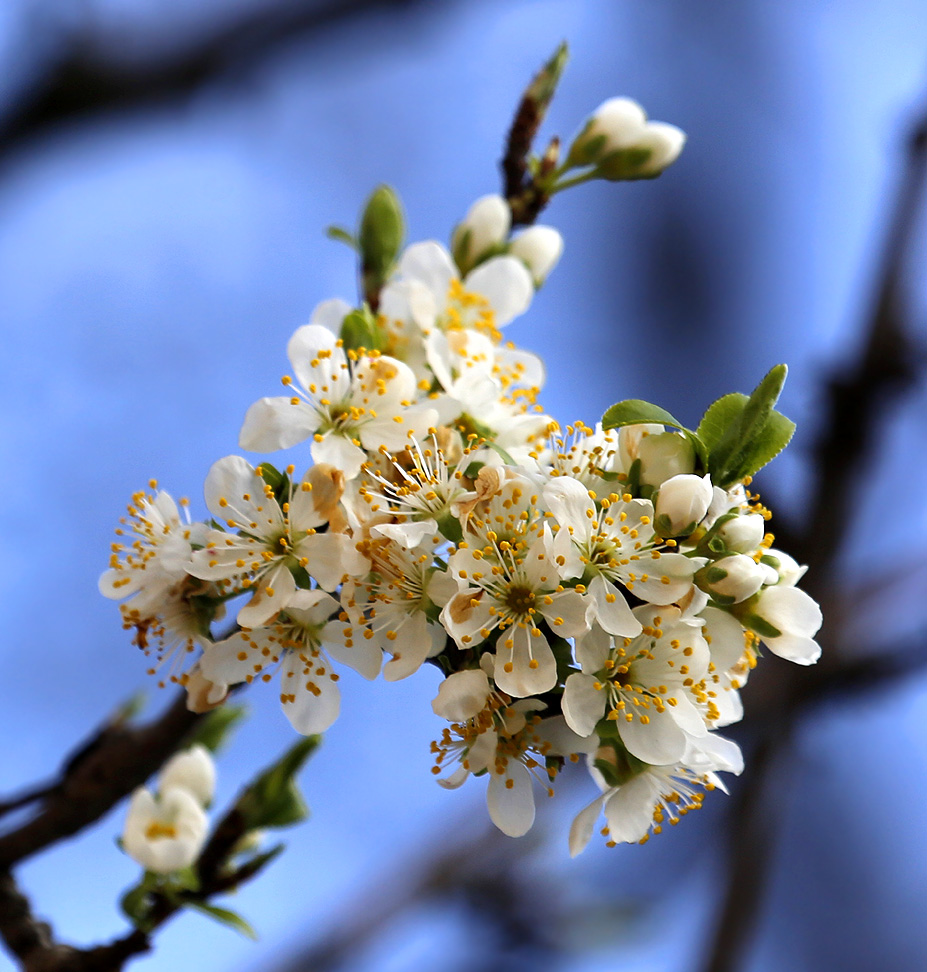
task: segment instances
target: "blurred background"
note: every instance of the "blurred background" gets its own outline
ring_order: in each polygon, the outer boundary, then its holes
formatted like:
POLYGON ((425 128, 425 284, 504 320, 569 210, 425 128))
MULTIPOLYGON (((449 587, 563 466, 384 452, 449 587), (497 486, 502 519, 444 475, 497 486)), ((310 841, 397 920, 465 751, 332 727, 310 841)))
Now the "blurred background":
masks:
MULTIPOLYGON (((384 180, 404 198, 412 239, 444 239, 475 197, 498 189, 502 140, 522 88, 562 38, 573 57, 542 134, 568 137, 605 97, 626 94, 690 134, 682 159, 655 183, 585 185, 556 199, 541 219, 564 232, 566 255, 530 310, 506 334, 547 360, 546 409, 559 419, 593 422, 612 401, 636 396, 659 402, 690 425, 719 394, 749 390, 773 363, 788 361, 791 373, 780 408, 799 423, 793 446, 758 479, 780 545, 812 565, 806 586, 825 606, 824 659, 814 672, 768 657, 752 679, 738 738, 748 755, 745 777, 647 847, 592 845, 572 863, 565 844, 569 820, 595 793, 582 772, 565 781, 528 838, 516 842, 490 831, 481 780, 449 794, 433 784, 428 747, 441 728, 429 705, 440 676, 432 668, 395 685, 345 675, 343 713, 302 777, 314 817, 286 837, 290 849, 232 902, 262 933, 257 946, 193 913, 171 922, 136 969, 217 972, 628 970, 635 972, 861 972, 927 968, 927 843, 921 818, 927 798, 927 536, 924 325, 927 320, 927 220, 920 188, 927 138, 911 139, 927 115, 927 6, 923 1, 516 0, 5 0, 0 8, 0 493, 0 570, 5 597, 0 644, 0 794, 54 775, 62 756, 141 686, 153 711, 166 705, 97 585, 117 518, 131 493, 153 477, 205 516, 200 487, 211 462, 234 451, 248 404, 277 390, 289 335, 324 297, 356 297, 352 253, 322 235, 329 223, 353 224, 366 194, 384 180)), ((139 870, 115 848, 123 807, 92 829, 21 867, 20 882, 61 939, 88 946, 125 932, 115 901, 139 870)), ((272 690, 246 693, 254 716, 221 757, 219 806, 293 739, 272 690)))

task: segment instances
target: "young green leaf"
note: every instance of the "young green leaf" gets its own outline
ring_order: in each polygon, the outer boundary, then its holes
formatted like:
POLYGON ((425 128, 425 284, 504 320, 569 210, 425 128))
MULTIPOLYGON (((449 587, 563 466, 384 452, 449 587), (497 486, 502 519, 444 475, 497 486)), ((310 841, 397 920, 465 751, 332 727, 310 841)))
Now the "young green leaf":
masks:
POLYGON ((275 763, 262 772, 246 789, 237 801, 237 808, 244 818, 249 830, 267 827, 284 827, 298 822, 308 817, 308 809, 296 785, 295 776, 311 753, 316 749, 322 739, 319 735, 303 738, 292 747, 275 763))
POLYGON ((335 225, 331 225, 326 230, 326 234, 329 239, 344 243, 356 251, 359 249, 357 241, 351 233, 342 227, 335 225))
POLYGON ((228 735, 237 724, 242 721, 247 713, 247 707, 243 705, 230 705, 226 704, 214 709, 205 715, 193 732, 185 741, 185 748, 198 743, 215 753, 224 743, 228 735))
POLYGON ((605 430, 631 425, 644 424, 661 424, 683 429, 683 425, 668 412, 660 407, 641 400, 632 399, 619 402, 607 409, 602 418, 602 425, 605 430))
POLYGON ((249 922, 236 912, 192 899, 183 901, 184 906, 204 914, 225 925, 237 931, 249 939, 257 940, 257 934, 249 922))

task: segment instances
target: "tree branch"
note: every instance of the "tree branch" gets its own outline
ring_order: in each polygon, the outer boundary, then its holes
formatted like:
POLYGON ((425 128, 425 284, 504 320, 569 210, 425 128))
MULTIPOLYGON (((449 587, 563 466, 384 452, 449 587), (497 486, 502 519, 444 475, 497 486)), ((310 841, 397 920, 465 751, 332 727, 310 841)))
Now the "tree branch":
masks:
POLYGON ((143 726, 108 725, 98 732, 65 767, 59 780, 50 789, 35 816, 17 829, 0 836, 0 871, 6 870, 35 853, 80 831, 101 817, 155 772, 181 745, 203 716, 187 711, 185 693, 180 693, 170 707, 157 719, 143 726))
POLYGON ((115 111, 149 109, 188 97, 209 82, 221 76, 238 77, 302 35, 310 34, 357 14, 388 6, 399 13, 420 4, 423 0, 339 0, 323 5, 305 0, 277 3, 272 9, 258 5, 230 23, 222 25, 202 41, 177 54, 152 63, 119 64, 102 58, 88 39, 76 35, 31 92, 23 96, 18 106, 0 122, 0 157, 12 154, 28 142, 67 123, 81 121, 115 111))
MULTIPOLYGON (((788 545, 811 569, 804 587, 822 603, 835 602, 835 565, 850 521, 855 492, 864 480, 861 474, 877 442, 877 429, 894 401, 924 375, 925 356, 905 326, 901 285, 927 183, 927 114, 913 128, 907 145, 906 163, 887 232, 876 295, 858 361, 842 376, 833 378, 826 388, 825 419, 812 457, 815 485, 811 488, 812 507, 800 533, 789 532, 788 545)), ((775 838, 776 819, 765 796, 770 791, 773 775, 790 743, 792 725, 806 705, 858 687, 871 687, 877 678, 883 681, 922 667, 927 661, 927 649, 921 644, 883 655, 848 658, 840 649, 839 611, 834 611, 822 638, 822 660, 815 673, 782 666, 774 679, 763 679, 767 717, 757 740, 757 754, 731 813, 730 872, 725 896, 703 972, 736 972, 749 945, 765 891, 775 838)))

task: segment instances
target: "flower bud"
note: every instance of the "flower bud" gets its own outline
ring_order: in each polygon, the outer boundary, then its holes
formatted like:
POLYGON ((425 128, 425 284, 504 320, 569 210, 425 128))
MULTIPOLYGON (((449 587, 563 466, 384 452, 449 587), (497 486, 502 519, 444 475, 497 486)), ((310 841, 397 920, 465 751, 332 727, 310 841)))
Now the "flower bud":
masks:
POLYGON ((655 435, 648 435, 641 439, 638 449, 638 456, 641 461, 641 483, 657 487, 674 476, 693 473, 695 464, 695 451, 691 443, 685 436, 672 432, 663 432, 655 435))
POLYGON ((605 101, 592 115, 570 149, 568 163, 573 166, 592 164, 611 152, 634 145, 646 126, 646 113, 638 103, 629 98, 617 97, 605 101))
POLYGON ((788 553, 771 547, 763 559, 765 563, 770 563, 776 571, 778 576, 778 586, 793 587, 807 571, 807 566, 800 565, 788 553))
POLYGON ((641 176, 657 176, 671 165, 679 156, 687 139, 685 133, 676 126, 661 122, 649 122, 645 127, 643 134, 634 147, 638 149, 646 149, 650 151, 649 157, 639 168, 637 174, 641 176))
POLYGON ((487 251, 503 243, 507 238, 511 225, 511 213, 508 203, 501 195, 491 194, 482 197, 473 203, 464 219, 455 229, 452 240, 452 251, 459 268, 464 274, 473 267, 487 251))
POLYGON ((743 554, 751 554, 758 549, 765 533, 765 520, 761 514, 752 513, 735 517, 723 523, 717 530, 717 536, 722 539, 728 551, 743 554))
POLYGON ((752 608, 752 613, 742 617, 744 623, 758 632, 764 642, 774 654, 801 665, 811 665, 820 657, 820 647, 814 638, 822 623, 822 614, 818 605, 808 594, 796 588, 780 585, 763 589, 752 608))
POLYGON ((202 744, 197 744, 185 751, 177 753, 164 765, 158 778, 159 791, 163 792, 172 787, 184 789, 193 795, 203 807, 208 806, 214 794, 216 779, 215 765, 209 752, 202 744))
POLYGON ((755 562, 751 557, 741 554, 736 554, 711 562, 696 573, 696 583, 719 603, 726 604, 738 603, 750 597, 761 589, 764 583, 769 583, 769 569, 755 562))
POLYGON ((563 248, 563 239, 559 232, 551 227, 539 225, 530 227, 515 238, 510 244, 509 252, 523 261, 531 273, 536 288, 541 285, 560 259, 563 248))
POLYGON ((655 529, 661 536, 672 537, 691 534, 705 515, 712 500, 713 492, 709 476, 700 477, 692 474, 682 474, 671 477, 660 486, 655 505, 655 529))

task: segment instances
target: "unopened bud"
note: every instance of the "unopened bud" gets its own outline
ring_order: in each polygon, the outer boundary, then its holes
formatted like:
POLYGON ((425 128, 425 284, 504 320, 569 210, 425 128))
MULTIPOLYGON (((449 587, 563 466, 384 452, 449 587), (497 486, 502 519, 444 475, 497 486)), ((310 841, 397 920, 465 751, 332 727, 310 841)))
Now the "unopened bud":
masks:
POLYGON ((634 148, 649 150, 650 156, 638 171, 638 176, 657 176, 671 165, 679 156, 686 141, 686 135, 682 130, 671 124, 660 122, 649 122, 645 127, 644 132, 634 148))
POLYGON ((634 145, 646 125, 646 113, 638 103, 629 98, 617 97, 606 101, 594 112, 571 147, 568 158, 569 165, 576 166, 593 164, 611 153, 634 145))
POLYGON ((511 227, 511 212, 508 204, 504 198, 496 194, 490 194, 482 197, 473 203, 464 219, 456 228, 453 234, 452 249, 455 260, 463 274, 480 262, 481 258, 505 242, 511 227))
POLYGON ((718 527, 717 534, 723 541, 725 548, 729 551, 742 554, 752 554, 759 546, 765 533, 765 519, 760 514, 752 513, 731 518, 718 527))
POLYGON ((184 789, 193 795, 202 806, 207 806, 211 801, 215 790, 216 776, 215 766, 209 751, 199 743, 187 750, 176 754, 165 764, 158 778, 159 791, 163 792, 172 787, 184 789))
POLYGON ((641 461, 641 469, 640 482, 656 487, 675 476, 692 473, 695 466, 695 451, 689 439, 671 431, 643 436, 638 447, 638 457, 641 461))
POLYGON ((671 537, 691 534, 705 515, 712 500, 713 492, 709 476, 700 477, 692 474, 680 474, 667 479, 660 487, 657 497, 655 509, 655 528, 661 536, 671 537))
MULTIPOLYGON (((751 557, 741 554, 734 554, 708 564, 695 574, 696 584, 720 603, 728 605, 738 603, 747 599, 760 590, 764 583, 771 583, 770 568, 757 563, 751 557)), ((772 583, 775 583, 775 572, 772 572, 772 583)))
POLYGON ((528 228, 513 240, 509 248, 509 252, 523 261, 531 273, 536 288, 540 286, 559 261, 563 248, 563 240, 561 234, 554 228, 540 225, 528 228))

